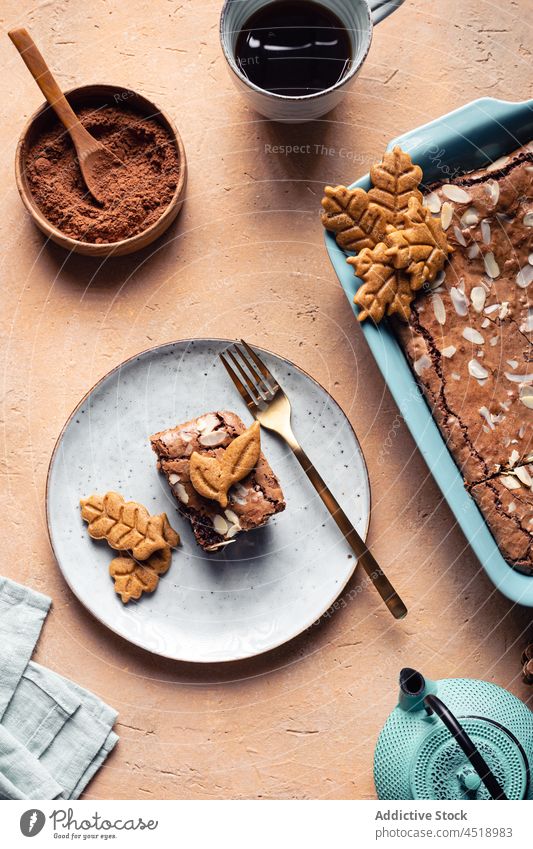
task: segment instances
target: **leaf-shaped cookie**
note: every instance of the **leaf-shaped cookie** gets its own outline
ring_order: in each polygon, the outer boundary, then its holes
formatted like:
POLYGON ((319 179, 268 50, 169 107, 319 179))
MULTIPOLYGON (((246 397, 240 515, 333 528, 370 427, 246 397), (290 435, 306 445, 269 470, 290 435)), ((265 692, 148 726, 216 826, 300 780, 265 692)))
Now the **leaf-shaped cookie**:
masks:
POLYGON ((109 572, 114 581, 115 592, 120 595, 122 602, 125 604, 132 599, 139 599, 144 592, 149 593, 154 592, 159 582, 158 572, 148 566, 149 560, 142 564, 136 561, 132 556, 120 556, 112 560, 109 568, 109 572))
POLYGON ((190 459, 190 475, 191 483, 199 494, 208 499, 219 501, 223 507, 227 506, 227 497, 224 504, 220 501, 221 495, 227 493, 227 488, 224 490, 224 471, 221 463, 217 458, 193 452, 190 459))
POLYGON ((435 217, 414 198, 410 198, 408 209, 403 215, 404 229, 391 232, 385 240, 388 249, 387 253, 391 258, 396 268, 405 268, 410 277, 411 288, 416 291, 422 287, 424 283, 433 281, 438 273, 444 266, 447 256, 453 249, 448 243, 439 218, 435 217))
POLYGON ((125 502, 122 496, 114 492, 109 492, 104 495, 93 495, 80 501, 82 517, 87 522, 90 536, 95 539, 106 539, 110 546, 117 550, 131 550, 135 559, 143 561, 159 550, 169 546, 174 548, 179 542, 179 536, 171 527, 165 513, 151 517, 146 508, 135 502, 125 502))
POLYGON ((230 443, 220 458, 194 452, 191 456, 189 469, 191 482, 197 492, 204 497, 218 502, 222 508, 226 508, 228 504, 227 492, 231 486, 241 480, 252 471, 256 465, 260 455, 260 427, 259 422, 255 422, 250 427, 230 443))
POLYGON ((360 188, 350 189, 343 186, 332 187, 325 186, 325 195, 321 202, 324 211, 321 216, 323 226, 328 230, 336 234, 336 240, 340 247, 346 250, 358 251, 367 248, 371 248, 384 239, 387 231, 387 220, 383 211, 376 205, 370 205, 368 194, 360 188))
POLYGON ((403 226, 403 214, 407 209, 410 198, 416 198, 420 203, 423 199, 418 187, 422 177, 422 170, 418 165, 414 165, 408 153, 397 146, 392 150, 385 153, 381 163, 375 164, 369 169, 373 187, 368 193, 371 207, 375 205, 380 209, 387 223, 395 227, 403 226))
POLYGON ((365 249, 356 256, 346 259, 354 268, 355 274, 364 281, 355 294, 354 300, 361 308, 358 315, 358 320, 362 321, 369 317, 377 323, 382 319, 385 314, 390 315, 396 313, 406 320, 410 317, 410 305, 414 297, 414 293, 411 289, 408 276, 403 269, 395 268, 393 258, 388 255, 388 249, 385 243, 381 242, 373 249, 365 249))

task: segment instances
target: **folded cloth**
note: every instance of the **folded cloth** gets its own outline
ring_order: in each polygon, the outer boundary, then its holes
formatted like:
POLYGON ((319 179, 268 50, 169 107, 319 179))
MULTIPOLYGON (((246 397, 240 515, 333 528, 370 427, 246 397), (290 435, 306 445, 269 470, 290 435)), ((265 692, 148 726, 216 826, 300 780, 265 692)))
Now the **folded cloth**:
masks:
POLYGON ((0 799, 77 799, 119 739, 112 729, 118 713, 93 694, 65 678, 30 660, 51 602, 49 598, 4 578, 0 580, 0 799))
POLYGON ((0 721, 30 659, 41 631, 42 626, 51 604, 51 599, 29 588, 17 584, 6 578, 0 577, 0 645, 1 649, 0 662, 0 721))

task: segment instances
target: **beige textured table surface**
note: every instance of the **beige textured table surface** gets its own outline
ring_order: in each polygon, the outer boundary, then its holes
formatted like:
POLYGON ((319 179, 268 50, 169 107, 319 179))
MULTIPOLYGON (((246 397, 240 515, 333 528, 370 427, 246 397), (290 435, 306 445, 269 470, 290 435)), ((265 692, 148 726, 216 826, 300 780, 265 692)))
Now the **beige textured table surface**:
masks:
POLYGON ((395 702, 397 673, 402 665, 418 666, 429 677, 474 676, 501 684, 526 700, 531 691, 519 681, 520 653, 530 635, 531 611, 515 607, 494 591, 453 520, 397 412, 327 260, 317 211, 324 183, 351 181, 367 171, 392 137, 484 94, 514 100, 530 97, 531 29, 526 24, 531 0, 510 0, 505 5, 481 0, 411 0, 376 29, 371 54, 344 105, 316 124, 297 127, 271 125, 249 110, 233 89, 217 39, 221 0, 91 0, 4 0, 2 12, 0 129, 2 310, 2 424, 0 516, 4 554, 1 572, 52 596, 54 604, 38 647, 36 660, 92 689, 119 710, 120 744, 84 794, 88 798, 373 798, 372 757, 378 731, 395 702), (48 545, 44 508, 46 472, 54 443, 68 414, 90 386, 124 358, 158 343, 190 336, 236 337, 242 333, 250 340, 291 358, 323 383, 344 408, 360 437, 368 464, 374 502, 369 541, 411 609, 407 620, 395 624, 370 588, 314 629, 269 655, 235 665, 198 668, 155 658, 117 638, 88 615, 64 583, 48 545), (13 175, 14 150, 21 126, 43 99, 4 32, 9 27, 27 25, 65 87, 94 82, 118 83, 144 92, 172 114, 181 131, 189 159, 189 193, 180 219, 152 252, 100 264, 47 245, 28 218, 18 196, 13 175), (272 145, 309 145, 302 153, 287 155, 272 152, 272 145))

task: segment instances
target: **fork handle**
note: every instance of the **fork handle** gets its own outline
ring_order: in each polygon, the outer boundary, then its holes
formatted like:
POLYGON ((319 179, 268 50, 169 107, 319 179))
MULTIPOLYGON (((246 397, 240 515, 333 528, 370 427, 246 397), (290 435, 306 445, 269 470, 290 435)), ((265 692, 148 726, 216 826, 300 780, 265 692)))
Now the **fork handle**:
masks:
POLYGON ((407 608, 358 533, 316 469, 299 444, 292 433, 290 438, 286 435, 287 441, 298 461, 345 538, 349 544, 389 610, 396 619, 403 619, 407 614, 407 608))

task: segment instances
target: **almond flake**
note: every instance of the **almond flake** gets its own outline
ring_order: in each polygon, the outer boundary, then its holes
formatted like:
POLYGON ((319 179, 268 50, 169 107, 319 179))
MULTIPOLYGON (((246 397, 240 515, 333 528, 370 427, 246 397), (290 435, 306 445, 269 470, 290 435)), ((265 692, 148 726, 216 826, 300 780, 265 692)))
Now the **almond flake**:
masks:
POLYGON ((528 409, 533 409, 533 395, 521 395, 520 398, 521 403, 525 405, 528 409))
POLYGON ((463 228, 467 228, 477 224, 479 221, 479 215, 475 207, 471 206, 464 213, 461 218, 460 223, 463 228))
POLYGON ((460 289, 455 287, 451 287, 450 292, 450 296, 455 310, 459 316, 465 316, 468 314, 469 304, 468 300, 465 294, 460 289))
POLYGON ((441 206, 441 202, 439 197, 436 192, 432 192, 424 197, 423 204, 430 212, 436 214, 440 212, 441 206))
POLYGON ((212 545, 208 546, 205 550, 208 551, 213 552, 226 547, 226 546, 231 545, 234 541, 230 539, 230 540, 221 541, 212 545))
POLYGON ((484 344, 484 337, 475 329, 468 326, 463 329, 462 335, 466 340, 474 344, 484 344))
POLYGON ((468 247, 467 251, 467 255, 469 259, 472 259, 478 256, 480 252, 480 249, 478 244, 474 242, 473 244, 468 247))
POLYGON ((171 486, 173 486, 178 483, 180 479, 178 474, 173 473, 171 474, 170 474, 168 479, 171 486))
POLYGON ((509 465, 511 468, 516 465, 518 461, 520 456, 518 451, 514 448, 509 458, 509 465))
POLYGON ((442 349, 441 354, 443 356, 446 358, 451 358, 456 352, 456 348, 453 344, 442 349))
POLYGON ((525 320, 520 327, 520 330, 525 333, 529 333, 533 332, 533 309, 529 309, 528 316, 525 320))
POLYGON ((517 360, 506 360, 507 364, 512 367, 510 368, 516 369, 519 363, 517 360))
POLYGON ((494 430, 494 425, 491 418, 490 412, 486 406, 483 406, 479 408, 479 412, 487 422, 488 425, 491 430, 494 430))
POLYGON ((461 246, 466 247, 467 243, 465 238, 461 230, 458 226, 454 226, 453 230, 457 241, 461 246))
POLYGON ((525 383, 527 384, 533 382, 533 373, 529 374, 518 374, 509 372, 505 372, 505 377, 512 382, 521 383, 525 383))
POLYGON ((432 298, 433 309, 436 318, 440 325, 444 325, 446 321, 446 312, 444 304, 440 295, 436 294, 432 298))
POLYGON ((483 219, 480 226, 483 243, 488 245, 491 240, 491 228, 488 219, 483 219))
POLYGON ((224 429, 203 434, 199 437, 198 442, 204 447, 212 448, 217 447, 223 443, 227 437, 227 433, 224 429))
POLYGON ((483 380, 489 377, 489 373, 481 363, 476 359, 471 359, 468 364, 468 370, 470 375, 475 378, 479 380, 483 380))
POLYGON ((458 186, 451 184, 444 184, 442 187, 442 192, 449 200, 460 203, 466 203, 471 200, 471 196, 462 188, 458 186))
POLYGON ((500 270, 495 258, 493 252, 489 252, 484 255, 484 262, 485 268, 487 275, 493 279, 497 278, 500 274, 500 270))
POLYGON ((197 426, 201 433, 207 433, 212 431, 220 424, 218 417, 213 414, 207 414, 201 417, 197 421, 197 426))
POLYGON ((493 179, 491 179, 486 182, 485 187, 489 195, 491 201, 493 205, 496 205, 499 199, 500 190, 498 182, 493 179))
POLYGON ((529 227, 533 227, 533 212, 529 212, 524 215, 523 220, 523 225, 529 227))
POLYGON ((444 202, 442 206, 441 213, 441 225, 444 231, 447 230, 452 220, 453 214, 453 207, 449 202, 444 202))
MULTIPOLYGON (((520 466, 514 470, 514 473, 519 480, 527 487, 531 488, 533 484, 533 481, 526 466, 520 466)), ((516 451, 512 453, 519 454, 516 451)))
POLYGON ((431 359, 425 354, 413 362, 413 367, 417 375, 421 375, 425 370, 431 366, 431 359))
POLYGON ((184 504, 188 504, 189 500, 189 496, 183 484, 178 482, 175 487, 175 491, 179 500, 184 504))
POLYGON ((227 533, 228 529, 228 525, 225 519, 221 516, 217 514, 213 519, 213 526, 216 532, 223 536, 227 533))
POLYGON ((503 475, 499 477, 499 481, 509 490, 516 490, 521 488, 521 483, 512 475, 503 475))
POLYGON ((228 521, 233 525, 239 525, 240 527, 240 523, 239 518, 235 512, 230 509, 225 509, 224 513, 228 521))
POLYGON ((499 313, 499 319, 502 320, 506 318, 506 317, 509 313, 509 304, 507 301, 503 301, 501 305, 499 313))
POLYGON ((521 269, 516 276, 516 284, 521 288, 527 288, 533 280, 533 266, 528 263, 528 264, 521 269))
POLYGON ((510 157, 507 155, 499 158, 493 162, 486 168, 487 172, 493 172, 491 171, 501 170, 509 161, 510 157))
POLYGON ((484 307, 486 299, 486 291, 484 287, 480 286, 474 286, 471 291, 471 295, 470 295, 472 304, 477 313, 481 313, 484 307))

